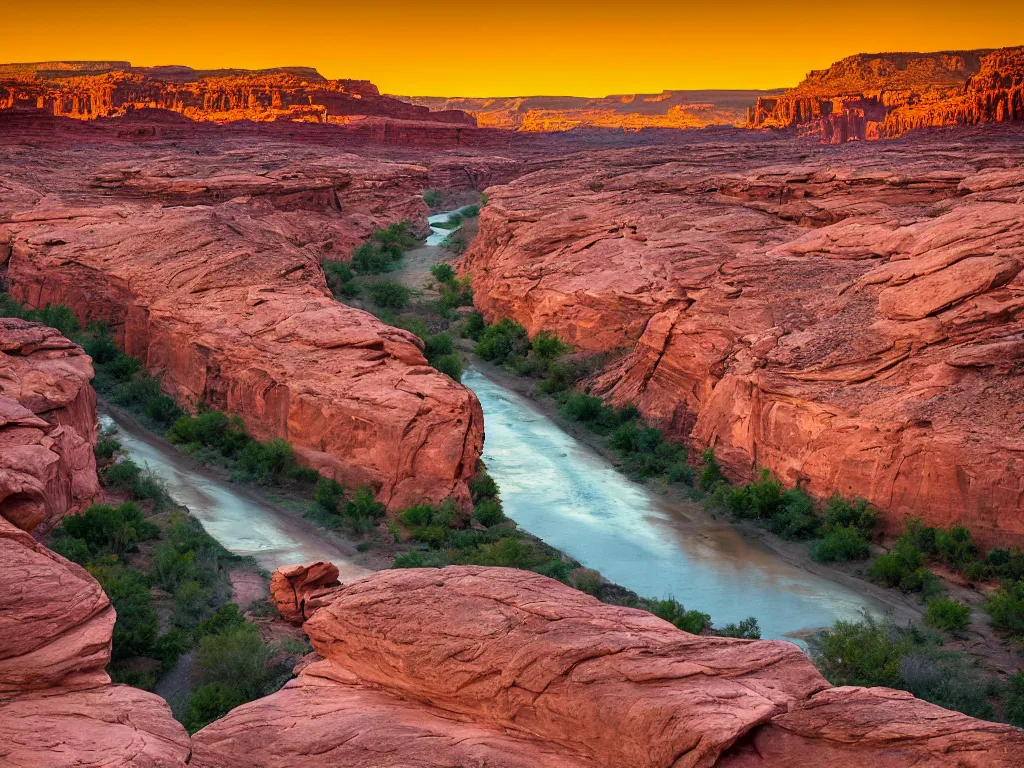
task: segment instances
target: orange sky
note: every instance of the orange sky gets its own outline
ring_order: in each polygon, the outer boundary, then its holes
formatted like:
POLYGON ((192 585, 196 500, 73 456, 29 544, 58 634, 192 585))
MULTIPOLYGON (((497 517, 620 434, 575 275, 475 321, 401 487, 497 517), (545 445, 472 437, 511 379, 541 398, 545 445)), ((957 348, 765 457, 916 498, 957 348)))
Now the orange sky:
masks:
POLYGON ((809 71, 856 52, 994 47, 1024 44, 1024 0, 860 0, 850 3, 803 0, 719 0, 715 2, 679 0, 534 0, 451 3, 415 3, 408 0, 183 0, 162 3, 124 0, 0 0, 3 29, 0 62, 64 59, 120 59, 138 65, 185 64, 198 68, 236 67, 255 68, 297 64, 315 66, 326 76, 370 79, 385 92, 414 95, 598 95, 694 88, 762 88, 794 85, 809 71))

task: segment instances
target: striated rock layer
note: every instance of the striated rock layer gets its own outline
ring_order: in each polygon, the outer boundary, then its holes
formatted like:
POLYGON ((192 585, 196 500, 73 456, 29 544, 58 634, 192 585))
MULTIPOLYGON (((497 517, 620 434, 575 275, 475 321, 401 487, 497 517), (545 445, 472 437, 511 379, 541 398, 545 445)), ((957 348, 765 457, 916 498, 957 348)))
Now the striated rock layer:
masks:
MULTIPOLYGON (((182 768, 190 756, 189 738, 161 697, 125 686, 112 685, 104 669, 109 661, 115 611, 98 583, 84 569, 36 543, 31 536, 0 517, 0 728, 5 736, 0 742, 0 764, 14 768, 63 768, 70 765, 92 768, 182 768)), ((0 476, 0 492, 6 480, 0 476)))
POLYGON ((423 222, 427 210, 420 196, 428 178, 424 167, 364 158, 290 143, 222 137, 217 143, 134 145, 99 144, 78 152, 50 146, 25 155, 16 144, 0 147, 5 167, 14 171, 0 185, 0 243, 7 244, 10 293, 30 307, 66 303, 83 322, 105 321, 128 353, 141 359, 180 403, 199 401, 242 417, 251 434, 260 439, 286 438, 303 462, 351 488, 366 484, 391 508, 450 497, 468 504, 467 482, 475 470, 482 443, 482 414, 473 394, 427 365, 418 336, 387 326, 368 313, 336 302, 327 290, 320 262, 322 257, 347 258, 357 243, 391 221, 423 222))
POLYGON ((270 768, 310 768, 324 763, 381 768, 404 766, 653 768, 686 767, 781 768, 796 765, 926 765, 932 768, 1007 768, 1018 765, 1024 734, 1011 727, 977 721, 886 689, 831 688, 794 644, 776 641, 749 641, 689 635, 646 612, 606 604, 545 577, 511 568, 454 567, 385 571, 335 591, 303 626, 322 660, 311 663, 280 692, 238 708, 193 736, 192 767, 235 768, 257 764, 270 768))
POLYGON ((685 151, 671 149, 575 155, 564 167, 533 173, 489 190, 477 237, 461 266, 471 276, 477 304, 489 319, 512 317, 534 333, 549 329, 584 353, 621 352, 619 358, 591 381, 592 389, 616 405, 635 404, 648 419, 698 448, 712 446, 729 475, 748 480, 761 467, 821 498, 836 492, 864 497, 882 510, 889 532, 897 533, 912 516, 936 525, 965 524, 988 545, 1024 544, 1024 345, 1024 277, 1024 149, 1018 133, 991 129, 968 134, 953 144, 946 135, 900 141, 880 153, 863 144, 808 152, 783 143, 754 147, 708 142, 685 151))
POLYGON ((1024 47, 990 50, 908 53, 860 54, 843 59, 826 70, 812 71, 803 82, 783 94, 760 97, 747 112, 748 127, 797 128, 798 132, 829 143, 897 137, 913 129, 951 125, 968 125, 1024 119, 1024 47))
POLYGON ((343 124, 367 116, 447 123, 475 127, 476 120, 464 112, 453 110, 434 112, 381 95, 372 82, 356 80, 328 80, 309 67, 289 67, 255 71, 242 69, 198 71, 186 66, 133 67, 127 62, 46 62, 34 64, 0 64, 0 110, 38 110, 57 116, 84 119, 121 116, 139 109, 161 109, 177 112, 192 120, 226 122, 242 120, 265 122, 278 120, 343 124))
POLYGON ((97 419, 95 394, 90 385, 93 374, 92 362, 79 347, 51 328, 21 320, 0 318, 0 516, 22 530, 44 533, 57 524, 64 515, 78 510, 101 495, 93 450, 96 440, 97 419))

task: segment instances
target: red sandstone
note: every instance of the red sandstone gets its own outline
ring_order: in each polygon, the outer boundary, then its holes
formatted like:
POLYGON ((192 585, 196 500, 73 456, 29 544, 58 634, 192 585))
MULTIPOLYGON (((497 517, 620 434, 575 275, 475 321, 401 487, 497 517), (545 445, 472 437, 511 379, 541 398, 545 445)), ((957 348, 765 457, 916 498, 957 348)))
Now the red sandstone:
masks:
POLYGON ((0 498, 0 515, 21 530, 47 532, 66 514, 78 510, 100 496, 93 447, 95 443, 97 419, 95 395, 90 385, 93 374, 92 363, 79 347, 51 328, 19 320, 0 318, 0 498))

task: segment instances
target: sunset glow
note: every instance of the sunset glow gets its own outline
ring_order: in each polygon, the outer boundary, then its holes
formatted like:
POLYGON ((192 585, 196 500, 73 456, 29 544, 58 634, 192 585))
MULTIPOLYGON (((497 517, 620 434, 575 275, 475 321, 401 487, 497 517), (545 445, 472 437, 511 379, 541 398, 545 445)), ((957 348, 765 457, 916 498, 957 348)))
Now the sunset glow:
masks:
POLYGON ((362 3, 340 0, 183 0, 174 3, 56 0, 45 4, 7 0, 4 4, 5 37, 0 58, 6 62, 109 59, 127 60, 136 65, 184 64, 199 68, 312 65, 327 77, 370 79, 384 92, 400 94, 482 96, 549 94, 598 96, 607 94, 698 88, 769 88, 795 85, 810 69, 824 68, 839 58, 858 52, 984 48, 1024 43, 1024 3, 1008 0, 980 0, 968 6, 957 0, 867 0, 841 9, 806 0, 781 4, 740 0, 714 3, 659 0, 568 2, 525 1, 443 5, 394 0, 362 3))

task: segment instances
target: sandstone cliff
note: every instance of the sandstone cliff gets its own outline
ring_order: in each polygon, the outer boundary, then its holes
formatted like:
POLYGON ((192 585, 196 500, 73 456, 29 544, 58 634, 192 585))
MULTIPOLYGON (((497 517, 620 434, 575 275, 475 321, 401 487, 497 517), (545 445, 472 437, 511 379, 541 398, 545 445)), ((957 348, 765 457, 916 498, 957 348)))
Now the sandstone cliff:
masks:
POLYGON ((762 467, 822 498, 834 492, 863 496, 883 511, 888 532, 899 532, 906 518, 920 517, 935 525, 966 524, 988 545, 1024 544, 1024 483, 1021 471, 1022 318, 1024 247, 1024 158, 1013 134, 990 129, 964 135, 953 149, 946 138, 901 142, 881 154, 862 144, 807 153, 784 141, 755 148, 709 143, 682 150, 578 154, 562 168, 534 173, 489 191, 479 233, 461 266, 473 279, 476 301, 488 318, 512 317, 534 333, 549 329, 581 351, 625 353, 590 384, 615 405, 634 404, 653 422, 698 448, 710 446, 732 477, 746 480, 762 467))
POLYGON ((390 221, 423 222, 427 210, 421 198, 427 175, 423 167, 322 152, 321 148, 243 138, 216 143, 132 148, 105 143, 78 153, 50 147, 25 156, 16 145, 0 149, 13 173, 0 184, 0 217, 7 222, 0 242, 11 243, 8 272, 12 294, 32 308, 58 302, 70 306, 83 322, 105 321, 129 354, 139 357, 181 403, 200 400, 242 417, 255 438, 287 438, 302 461, 352 488, 366 483, 393 509, 450 496, 468 503, 467 486, 481 449, 483 425, 478 402, 468 390, 426 365, 418 337, 387 326, 368 313, 339 304, 329 294, 319 262, 323 256, 347 257, 356 243, 390 221), (63 169, 60 187, 51 176, 53 167, 63 169))
POLYGON ((869 54, 860 54, 841 60, 827 70, 811 72, 801 84, 779 96, 760 97, 746 115, 749 127, 796 128, 798 132, 830 143, 895 137, 917 128, 1024 119, 1024 47, 994 50, 869 54))
POLYGON ((342 124, 362 115, 449 123, 475 127, 476 121, 464 112, 450 110, 435 112, 380 95, 375 85, 364 80, 327 80, 312 68, 296 67, 254 71, 242 70, 197 71, 183 66, 135 68, 126 62, 48 62, 28 65, 0 65, 0 110, 40 110, 52 115, 83 119, 120 116, 138 109, 162 109, 180 113, 193 120, 225 122, 245 120, 262 122, 280 120, 342 124))
POLYGON ((0 516, 24 531, 44 533, 57 524, 64 515, 78 510, 100 496, 93 450, 96 439, 97 417, 95 395, 90 384, 93 375, 92 362, 79 347, 51 328, 20 320, 0 318, 0 498, 0 516))
POLYGON ((762 768, 926 765, 932 768, 1009 768, 1018 764, 1024 733, 1010 727, 974 720, 887 689, 831 688, 794 644, 775 641, 750 641, 692 636, 645 612, 605 604, 545 577, 510 568, 453 567, 386 571, 336 590, 304 625, 318 657, 280 692, 238 708, 193 736, 192 767, 239 768, 257 763, 266 768, 311 768, 329 762, 362 768, 457 766, 635 768, 701 767, 762 768))

